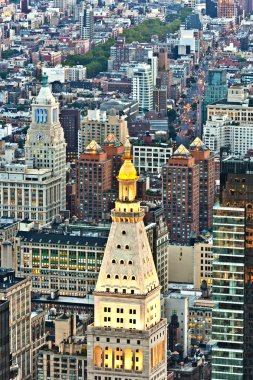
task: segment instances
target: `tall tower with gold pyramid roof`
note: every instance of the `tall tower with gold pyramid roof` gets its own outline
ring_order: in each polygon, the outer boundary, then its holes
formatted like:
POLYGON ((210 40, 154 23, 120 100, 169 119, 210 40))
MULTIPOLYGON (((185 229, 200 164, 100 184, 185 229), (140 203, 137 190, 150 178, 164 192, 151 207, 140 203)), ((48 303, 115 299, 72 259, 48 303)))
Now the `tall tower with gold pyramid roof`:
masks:
POLYGON ((111 214, 112 218, 112 224, 102 264, 94 294, 95 308, 95 314, 94 323, 88 327, 88 380, 147 379, 167 380, 167 373, 166 342, 167 320, 161 318, 160 297, 160 287, 151 251, 143 222, 144 210, 140 207, 140 203, 136 198, 136 184, 138 177, 132 161, 130 144, 128 139, 125 145, 124 162, 118 175, 119 187, 119 197, 111 214))

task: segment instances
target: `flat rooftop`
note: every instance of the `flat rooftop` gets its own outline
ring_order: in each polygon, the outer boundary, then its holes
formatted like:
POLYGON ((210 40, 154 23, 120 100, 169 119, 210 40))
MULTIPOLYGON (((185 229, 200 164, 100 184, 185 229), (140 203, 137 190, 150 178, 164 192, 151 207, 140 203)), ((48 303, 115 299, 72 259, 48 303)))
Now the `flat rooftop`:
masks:
POLYGON ((8 269, 0 268, 0 290, 3 290, 8 289, 17 284, 25 279, 24 277, 16 277, 15 275, 15 271, 11 269, 8 269))
POLYGON ((68 235, 53 233, 44 233, 33 231, 21 231, 17 233, 17 237, 21 239, 22 242, 33 243, 38 243, 52 245, 71 245, 82 246, 105 247, 107 241, 107 237, 84 236, 85 235, 79 236, 68 235))

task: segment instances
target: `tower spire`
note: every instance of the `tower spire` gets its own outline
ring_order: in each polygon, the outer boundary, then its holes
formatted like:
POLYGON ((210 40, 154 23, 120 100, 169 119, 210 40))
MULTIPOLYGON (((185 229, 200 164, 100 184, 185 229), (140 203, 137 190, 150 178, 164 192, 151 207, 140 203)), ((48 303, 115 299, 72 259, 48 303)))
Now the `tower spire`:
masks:
POLYGON ((131 144, 129 139, 129 135, 128 137, 127 135, 126 140, 124 147, 124 152, 123 159, 125 160, 129 159, 130 160, 132 159, 131 152, 131 144))
POLYGON ((45 72, 42 76, 42 80, 41 83, 42 87, 48 87, 48 77, 46 73, 45 72))

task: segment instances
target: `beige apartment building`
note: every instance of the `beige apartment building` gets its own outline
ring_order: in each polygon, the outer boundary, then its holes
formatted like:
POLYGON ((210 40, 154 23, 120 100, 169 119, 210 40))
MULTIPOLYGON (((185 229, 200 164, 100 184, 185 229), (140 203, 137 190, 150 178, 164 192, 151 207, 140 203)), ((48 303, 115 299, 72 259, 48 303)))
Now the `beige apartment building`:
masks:
POLYGON ((206 281, 208 286, 212 286, 212 262, 213 258, 212 245, 211 243, 196 243, 194 246, 194 286, 196 289, 200 289, 200 288, 202 281, 206 281))
POLYGON ((203 242, 196 242, 194 246, 188 245, 168 245, 169 261, 169 282, 194 284, 194 289, 200 289, 201 282, 204 280, 207 282, 208 286, 212 286, 212 262, 213 258, 212 249, 212 244, 203 242))
POLYGON ((55 215, 59 214, 61 207, 61 176, 52 176, 52 172, 49 168, 39 169, 28 169, 27 165, 15 163, 6 165, 3 169, 0 169, 0 212, 3 217, 14 218, 18 220, 22 220, 27 219, 35 222, 38 227, 52 220, 55 215))
POLYGON ((47 380, 49 377, 51 380, 66 379, 71 379, 75 380, 88 378, 86 377, 87 357, 87 345, 85 336, 80 334, 78 331, 75 317, 64 314, 59 316, 54 320, 55 332, 55 341, 49 340, 47 344, 40 350, 38 360, 38 380, 47 380))
POLYGON ((207 106, 207 120, 212 120, 213 116, 220 116, 227 115, 231 121, 237 122, 241 124, 253 124, 253 99, 249 95, 248 90, 244 86, 240 85, 232 85, 228 90, 227 99, 223 99, 207 106))
POLYGON ((124 144, 128 135, 128 129, 127 122, 124 116, 120 116, 116 114, 116 110, 112 109, 108 112, 97 110, 88 110, 88 114, 81 122, 79 133, 79 154, 84 152, 89 143, 94 139, 99 145, 103 145, 104 141, 109 134, 113 134, 120 142, 124 144))
POLYGON ((16 277, 14 270, 0 269, 0 298, 9 301, 9 316, 10 338, 10 352, 12 356, 12 365, 18 365, 20 379, 24 380, 28 380, 32 379, 31 375, 32 363, 31 336, 31 282, 29 278, 24 278, 16 277))

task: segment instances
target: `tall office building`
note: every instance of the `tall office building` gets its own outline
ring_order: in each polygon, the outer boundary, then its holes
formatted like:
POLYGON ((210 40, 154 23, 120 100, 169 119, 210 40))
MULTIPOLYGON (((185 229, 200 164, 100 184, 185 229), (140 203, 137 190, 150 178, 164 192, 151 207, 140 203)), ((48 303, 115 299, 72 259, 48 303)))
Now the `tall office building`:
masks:
POLYGON ((229 160, 222 164, 221 182, 222 198, 221 216, 217 223, 214 217, 214 256, 218 257, 213 263, 213 295, 216 306, 213 312, 217 320, 216 327, 213 331, 213 339, 218 342, 213 353, 213 379, 220 379, 220 373, 223 373, 223 379, 232 379, 230 378, 250 380, 253 376, 252 345, 253 341, 252 334, 253 324, 252 320, 253 302, 252 292, 253 276, 253 176, 250 170, 251 161, 229 160))
MULTIPOLYGON (((243 338, 244 360, 243 364, 244 370, 243 375, 243 379, 250 380, 253 376, 252 345, 253 341, 252 334, 253 325, 252 321, 253 301, 252 293, 253 275, 253 175, 251 171, 242 172, 238 167, 235 162, 228 166, 227 174, 223 172, 221 177, 222 193, 222 202, 226 205, 232 205, 236 207, 243 207, 245 211, 245 238, 244 245, 245 249, 244 268, 244 323, 243 338)), ((252 164, 249 159, 249 161, 247 166, 249 169, 252 164)), ((226 165, 222 166, 222 171, 226 170, 226 165)))
POLYGON ((51 169, 54 177, 61 177, 60 192, 57 197, 60 199, 61 210, 65 210, 66 206, 66 144, 64 138, 64 133, 59 121, 59 104, 53 96, 49 87, 46 74, 42 76, 42 85, 39 93, 32 103, 32 121, 27 133, 27 138, 25 146, 25 153, 26 161, 31 168, 38 169, 51 169))
POLYGON ((119 186, 119 198, 115 203, 115 209, 111 211, 112 224, 98 280, 94 294, 95 316, 94 323, 88 327, 87 337, 88 345, 88 380, 95 380, 109 378, 113 379, 126 378, 133 380, 141 379, 148 380, 154 379, 167 380, 167 341, 166 337, 167 325, 166 320, 161 318, 160 299, 160 287, 148 240, 143 222, 144 211, 140 206, 140 202, 136 200, 136 184, 138 177, 131 159, 131 146, 128 141, 125 146, 124 161, 118 176, 119 186))
POLYGON ((94 110, 88 110, 87 116, 82 119, 79 134, 79 154, 85 151, 88 144, 94 139, 99 145, 103 144, 108 135, 112 133, 122 144, 124 144, 128 135, 128 127, 126 119, 125 121, 125 116, 121 116, 117 114, 116 109, 112 108, 108 111, 102 111, 98 109, 94 110))
POLYGON ((93 39, 94 29, 94 15, 92 6, 89 4, 85 5, 85 6, 80 14, 80 32, 81 38, 86 39, 92 40, 93 39))
POLYGON ((163 193, 163 203, 166 221, 167 221, 169 229, 169 234, 171 241, 181 243, 189 243, 191 238, 195 237, 199 231, 199 189, 200 179, 199 164, 196 164, 194 158, 188 150, 182 145, 177 149, 169 159, 167 165, 164 166, 162 171, 163 193))
POLYGON ((245 208, 216 206, 215 205, 213 219, 213 277, 212 292, 215 305, 212 312, 212 339, 217 342, 216 346, 212 348, 212 380, 224 379, 227 380, 236 379, 241 380, 249 378, 243 376, 244 358, 244 301, 245 241, 246 237, 245 232, 246 225, 245 208))
POLYGON ((152 70, 150 65, 142 63, 144 64, 139 64, 135 66, 133 70, 132 87, 132 93, 133 99, 139 101, 139 108, 140 112, 145 112, 153 110, 153 91, 154 87, 152 70))
POLYGON ((0 300, 0 380, 7 380, 11 377, 9 377, 10 373, 10 353, 9 330, 9 302, 6 300, 0 300))
POLYGON ((207 118, 207 110, 206 108, 208 105, 216 102, 227 97, 228 89, 227 81, 226 76, 226 71, 222 69, 212 69, 208 71, 207 82, 205 85, 204 103, 204 107, 203 109, 204 113, 204 117, 203 118, 205 122, 207 118))
POLYGON ((69 162, 73 161, 78 158, 78 136, 80 128, 80 110, 78 109, 62 109, 60 115, 60 122, 64 132, 65 141, 67 145, 66 147, 67 161, 69 162))
POLYGON ((0 269, 0 299, 9 301, 9 321, 10 343, 10 351, 12 358, 12 365, 17 364, 19 368, 20 378, 23 380, 31 380, 31 362, 32 358, 31 345, 31 282, 29 278, 24 278, 16 277, 13 270, 4 269, 0 269))
POLYGON ((218 17, 232 18, 236 17, 237 13, 237 9, 236 5, 235 0, 218 0, 218 17))
POLYGON ((105 218, 106 210, 105 192, 111 189, 112 185, 112 160, 107 158, 107 153, 93 140, 86 148, 85 152, 80 155, 80 159, 76 163, 76 171, 77 175, 76 182, 76 213, 79 218, 89 221, 98 222, 105 218))
POLYGON ((190 144, 190 154, 195 158, 195 163, 199 165, 199 180, 200 178, 199 187, 199 229, 200 231, 208 229, 209 231, 212 227, 212 212, 214 203, 215 185, 215 157, 211 152, 198 137, 190 144))

